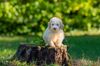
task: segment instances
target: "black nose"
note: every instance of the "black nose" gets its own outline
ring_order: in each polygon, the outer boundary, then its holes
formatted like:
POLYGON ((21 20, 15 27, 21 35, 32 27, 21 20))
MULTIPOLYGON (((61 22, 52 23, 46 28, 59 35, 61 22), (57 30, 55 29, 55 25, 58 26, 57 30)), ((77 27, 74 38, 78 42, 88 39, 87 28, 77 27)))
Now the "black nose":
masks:
POLYGON ((52 28, 55 30, 56 30, 56 28, 52 28))

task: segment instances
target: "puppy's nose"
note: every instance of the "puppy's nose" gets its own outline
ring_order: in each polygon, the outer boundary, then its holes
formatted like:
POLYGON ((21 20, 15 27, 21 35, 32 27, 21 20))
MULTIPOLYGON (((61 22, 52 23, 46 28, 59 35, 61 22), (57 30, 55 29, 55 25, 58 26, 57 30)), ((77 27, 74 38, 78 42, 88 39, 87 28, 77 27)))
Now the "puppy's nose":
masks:
POLYGON ((56 30, 56 28, 52 28, 55 30, 56 30))

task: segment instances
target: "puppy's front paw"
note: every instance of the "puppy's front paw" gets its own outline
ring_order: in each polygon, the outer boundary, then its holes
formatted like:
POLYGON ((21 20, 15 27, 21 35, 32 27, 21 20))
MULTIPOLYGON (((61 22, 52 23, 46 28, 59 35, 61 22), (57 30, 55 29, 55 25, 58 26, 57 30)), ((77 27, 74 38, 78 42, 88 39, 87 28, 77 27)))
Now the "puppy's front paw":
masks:
POLYGON ((55 48, 55 45, 53 44, 48 44, 44 45, 47 47, 51 47, 55 48))
POLYGON ((48 45, 51 47, 55 47, 56 46, 52 43, 48 45))
POLYGON ((63 44, 56 44, 56 47, 59 48, 63 47, 63 44))

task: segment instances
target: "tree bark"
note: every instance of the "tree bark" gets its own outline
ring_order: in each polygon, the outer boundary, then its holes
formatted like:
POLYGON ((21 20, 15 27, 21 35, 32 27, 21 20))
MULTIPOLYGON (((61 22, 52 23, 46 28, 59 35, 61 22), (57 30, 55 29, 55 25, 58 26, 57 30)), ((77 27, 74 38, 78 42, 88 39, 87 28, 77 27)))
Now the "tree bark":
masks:
POLYGON ((58 48, 56 48, 44 46, 34 46, 31 44, 23 44, 19 46, 17 51, 15 55, 14 54, 14 59, 21 61, 27 61, 25 62, 30 63, 34 61, 35 61, 37 66, 45 66, 47 64, 52 64, 50 63, 58 64, 60 66, 71 66, 71 64, 69 56, 67 50, 68 49, 64 47, 58 48))

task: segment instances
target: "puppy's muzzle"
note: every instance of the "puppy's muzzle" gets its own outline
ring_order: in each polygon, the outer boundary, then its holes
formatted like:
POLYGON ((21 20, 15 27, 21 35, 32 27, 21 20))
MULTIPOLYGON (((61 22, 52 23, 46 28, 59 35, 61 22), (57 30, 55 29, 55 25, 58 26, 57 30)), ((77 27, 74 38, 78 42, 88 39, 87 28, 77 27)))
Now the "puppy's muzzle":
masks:
POLYGON ((58 28, 53 28, 55 30, 58 28))
POLYGON ((58 26, 54 26, 53 29, 56 30, 58 29, 58 26))

